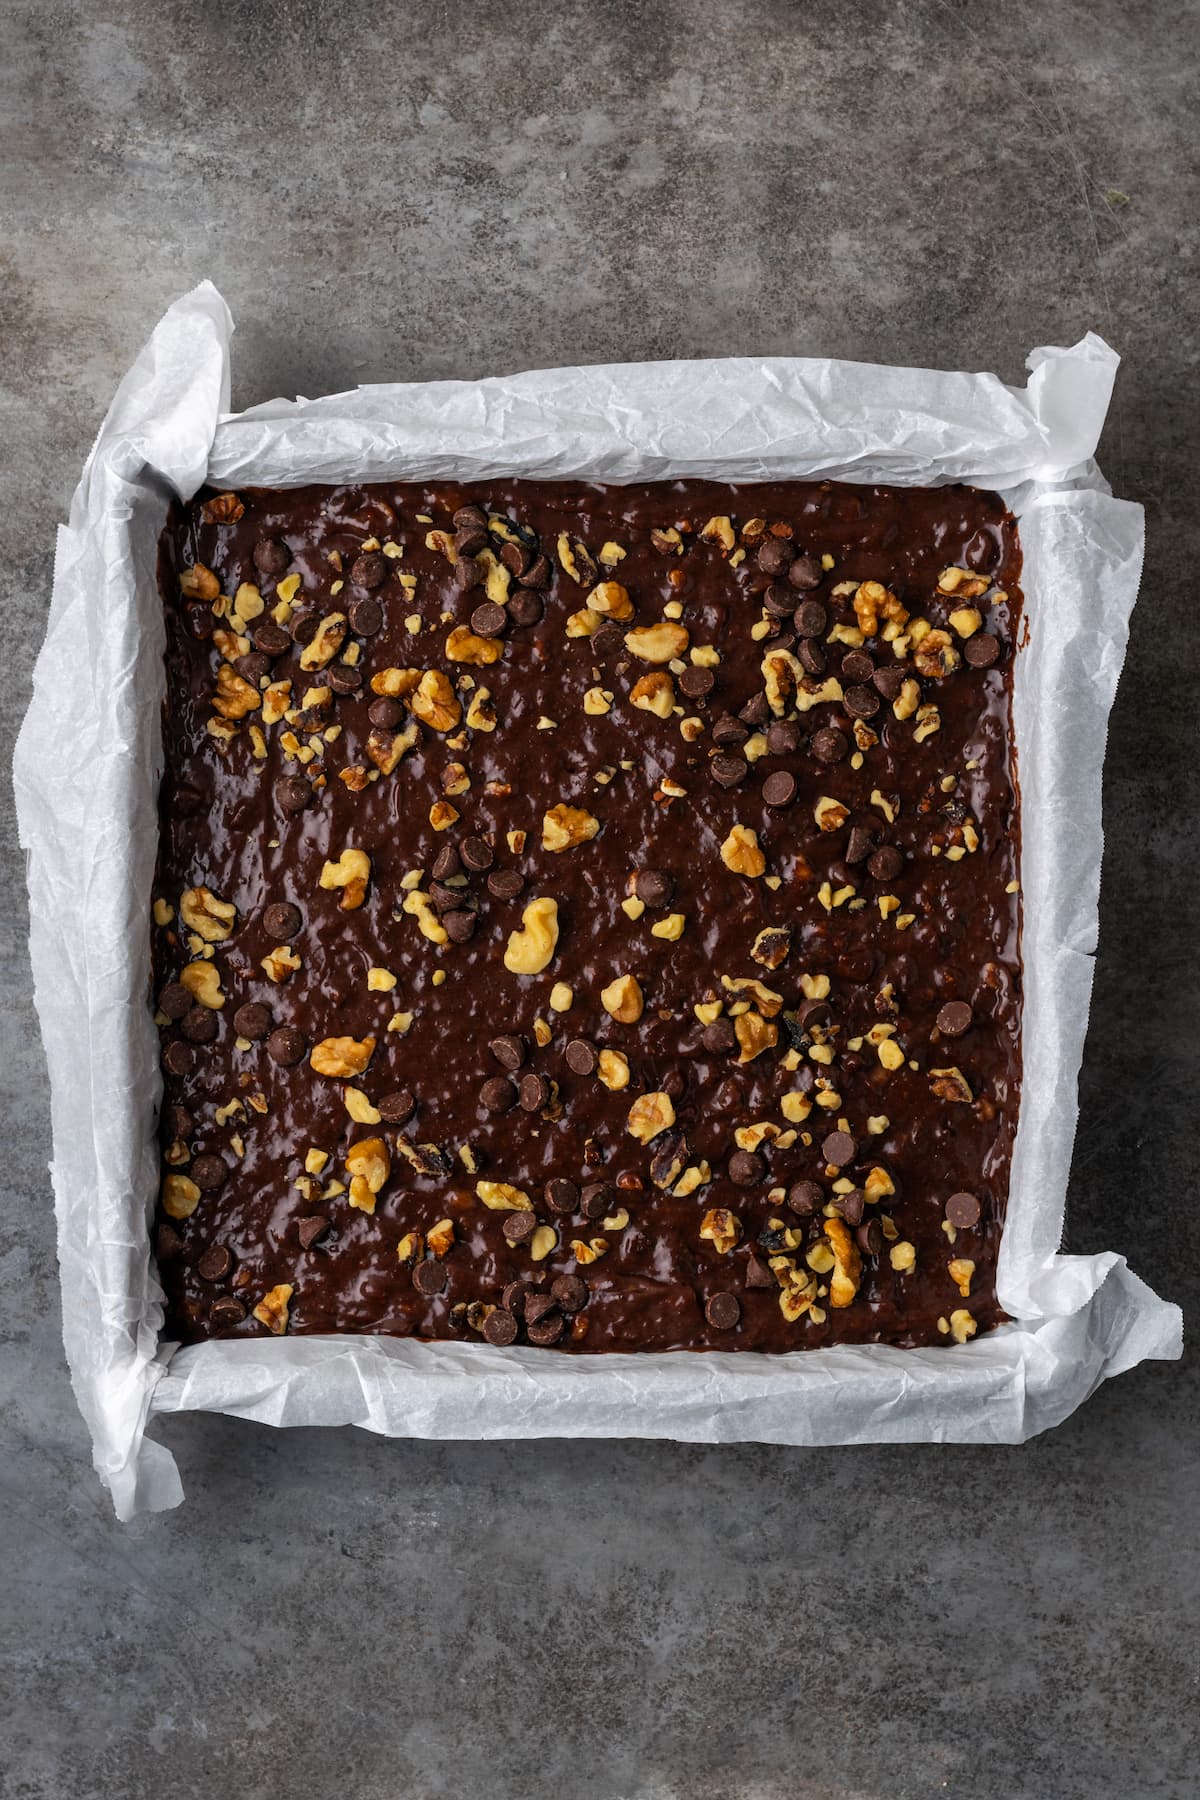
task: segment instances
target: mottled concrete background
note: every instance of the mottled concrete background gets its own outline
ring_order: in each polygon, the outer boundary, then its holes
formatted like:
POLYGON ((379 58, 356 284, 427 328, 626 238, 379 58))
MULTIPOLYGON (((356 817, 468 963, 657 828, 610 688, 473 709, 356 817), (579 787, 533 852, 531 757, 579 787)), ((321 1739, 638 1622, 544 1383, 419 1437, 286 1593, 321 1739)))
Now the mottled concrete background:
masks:
MULTIPOLYGON (((1147 506, 1150 557, 1110 742, 1102 938, 1072 1198, 1070 1248, 1117 1248, 1173 1299, 1197 1299, 1195 1156, 1197 913, 1196 82, 1200 25, 1194 5, 1098 0, 1039 8, 993 0, 715 0, 388 4, 310 0, 0 0, 0 570, 5 751, 17 729, 47 606, 53 532, 113 386, 169 299, 209 274, 235 310, 235 404, 392 378, 473 374, 580 360, 795 352, 1021 373, 1025 349, 1099 329, 1126 357, 1103 457, 1115 488, 1147 506)), ((585 1444, 424 1446, 191 1417, 164 1426, 189 1494, 183 1511, 118 1529, 92 1474, 60 1351, 44 1069, 29 1000, 22 872, 4 788, 0 1075, 6 1119, 0 1197, 4 1558, 0 1586, 0 1794, 18 1800, 349 1795, 362 1800, 896 1800, 949 1793, 981 1800, 1129 1800, 1197 1795, 1198 1454, 1196 1364, 1147 1367, 1112 1384, 1057 1434, 1022 1449, 832 1451, 585 1444)), ((71 745, 71 669, 62 669, 63 738, 71 745)))

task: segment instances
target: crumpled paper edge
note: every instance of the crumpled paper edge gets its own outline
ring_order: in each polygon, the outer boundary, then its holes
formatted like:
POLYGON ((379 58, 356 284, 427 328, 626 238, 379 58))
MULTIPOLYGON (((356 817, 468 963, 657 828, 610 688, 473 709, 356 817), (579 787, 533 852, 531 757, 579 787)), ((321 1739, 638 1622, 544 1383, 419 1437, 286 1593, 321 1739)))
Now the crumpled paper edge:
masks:
MULTIPOLYGON (((1157 1299, 1118 1257, 1057 1257, 1070 1146, 1042 1182, 1046 1198, 1016 1249, 1041 1258, 1017 1303, 1036 1319, 951 1350, 912 1353, 876 1346, 751 1359, 726 1355, 563 1359, 546 1352, 356 1338, 197 1346, 174 1355, 156 1341, 163 1311, 146 1235, 156 1175, 149 1124, 157 1095, 133 1078, 154 1038, 143 998, 148 972, 144 909, 153 867, 153 789, 158 770, 157 703, 119 719, 118 777, 111 791, 85 792, 75 740, 69 771, 45 760, 46 731, 55 723, 60 647, 95 641, 97 677, 120 685, 122 659, 162 652, 152 556, 132 543, 136 509, 173 491, 187 498, 207 476, 225 486, 254 480, 282 430, 290 450, 287 482, 431 474, 577 473, 608 480, 729 473, 719 446, 692 454, 705 425, 704 370, 735 374, 749 438, 761 409, 771 406, 771 449, 739 456, 738 479, 817 473, 880 481, 963 478, 1000 488, 1030 522, 1054 507, 1054 529, 1116 530, 1093 457, 1118 360, 1100 338, 1033 353, 1024 393, 982 376, 799 361, 635 365, 373 389, 313 402, 277 402, 228 418, 230 317, 208 282, 172 306, 126 379, 101 430, 60 540, 50 624, 14 766, 22 844, 28 848, 35 994, 50 1062, 65 1343, 75 1389, 119 1517, 178 1504, 182 1494, 173 1458, 143 1435, 149 1413, 206 1407, 284 1423, 353 1422, 396 1436, 636 1435, 813 1443, 927 1439, 1016 1442, 1065 1418, 1104 1378, 1148 1357, 1180 1354, 1180 1312, 1157 1299), (86 945, 67 924, 81 867, 94 873, 97 901, 86 945), (147 836, 113 909, 113 835, 147 836), (621 400, 630 383, 653 395, 654 444, 641 440, 621 400), (127 1076, 126 1111, 114 1118, 102 1104, 107 1070, 127 1076), (115 649, 91 628, 103 615, 126 622, 115 649), (486 455, 476 447, 485 414, 504 440, 486 455), (861 1426, 844 1429, 849 1378, 861 1426), (868 374, 870 402, 842 400, 868 374), (594 419, 597 391, 608 397, 602 428, 594 419), (590 417, 587 434, 573 433, 581 405, 590 417), (130 609, 128 566, 133 559, 138 593, 130 609), (936 1419, 914 1419, 936 1397, 936 1419)), ((1095 756, 1093 836, 1080 835, 1080 887, 1060 945, 1089 985, 1094 938, 1100 755, 1095 756)), ((1136 566, 1113 579, 1125 617, 1112 619, 1092 698, 1101 742, 1136 588, 1136 566)), ((1079 1042, 1046 1042, 1059 1079, 1049 1108, 1074 1111, 1079 1042)), ((1126 564, 1132 542, 1126 518, 1116 532, 1126 564)))

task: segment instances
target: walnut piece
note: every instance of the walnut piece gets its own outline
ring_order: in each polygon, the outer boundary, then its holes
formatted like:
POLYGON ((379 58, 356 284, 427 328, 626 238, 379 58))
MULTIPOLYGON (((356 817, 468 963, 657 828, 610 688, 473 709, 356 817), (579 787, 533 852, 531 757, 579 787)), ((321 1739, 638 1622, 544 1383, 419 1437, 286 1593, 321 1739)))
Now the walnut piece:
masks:
POLYGON ((509 1211, 532 1211, 533 1207, 529 1195, 524 1191, 508 1183, 480 1179, 476 1184, 476 1195, 490 1210, 509 1211))
POLYGON ((544 814, 542 828, 542 847, 553 852, 562 852, 595 838, 600 831, 600 821, 587 810, 559 803, 544 814))
POLYGON ((638 981, 632 974, 624 974, 617 977, 601 991, 601 1002, 607 1012, 617 1021, 624 1024, 636 1023, 641 1017, 644 1009, 644 997, 638 981))
POLYGON ((644 661, 657 664, 667 663, 686 654, 690 639, 686 628, 670 621, 662 621, 657 624, 634 628, 625 634, 625 644, 630 653, 644 661))
POLYGON ((345 1079, 362 1074, 371 1061, 376 1041, 374 1037, 369 1036, 360 1041, 350 1037, 331 1037, 320 1041, 313 1047, 310 1057, 311 1065, 316 1072, 337 1079, 345 1079))
POLYGON ((205 886, 185 889, 180 898, 179 909, 180 917, 185 926, 206 942, 212 943, 224 941, 230 936, 238 921, 235 905, 222 899, 205 886))
POLYGON ((725 1208, 712 1208, 705 1213, 699 1228, 699 1237, 712 1242, 719 1254, 729 1254, 741 1239, 741 1222, 737 1215, 725 1208))
POLYGON ((339 905, 341 910, 355 910, 363 904, 371 870, 371 862, 366 853, 357 848, 345 849, 336 863, 326 861, 319 876, 319 887, 329 890, 341 890, 342 896, 339 905))
POLYGON ((275 1335, 281 1335, 286 1331, 289 1317, 289 1303, 294 1291, 292 1284, 279 1284, 270 1289, 253 1309, 253 1315, 275 1335))
POLYGON ((557 902, 551 898, 540 897, 532 900, 524 908, 521 927, 510 934, 504 957, 505 967, 511 972, 519 974, 537 974, 546 968, 553 957, 558 942, 559 932, 557 902))
POLYGON ((834 1263, 829 1286, 830 1306, 835 1309, 845 1308, 851 1304, 856 1294, 861 1278, 861 1256, 845 1222, 841 1218, 831 1217, 825 1221, 824 1231, 833 1253, 834 1263))
POLYGON ((721 856, 725 866, 733 872, 751 878, 761 877, 766 870, 766 859, 759 846, 756 832, 751 828, 735 823, 721 847, 721 856))
POLYGON ((461 721, 462 707, 446 675, 439 670, 429 669, 422 675, 410 702, 413 713, 433 730, 443 733, 454 730, 461 721))
POLYGON ((640 1095, 630 1106, 625 1130, 643 1144, 648 1144, 660 1133, 670 1127, 675 1121, 675 1110, 668 1094, 659 1090, 640 1095))

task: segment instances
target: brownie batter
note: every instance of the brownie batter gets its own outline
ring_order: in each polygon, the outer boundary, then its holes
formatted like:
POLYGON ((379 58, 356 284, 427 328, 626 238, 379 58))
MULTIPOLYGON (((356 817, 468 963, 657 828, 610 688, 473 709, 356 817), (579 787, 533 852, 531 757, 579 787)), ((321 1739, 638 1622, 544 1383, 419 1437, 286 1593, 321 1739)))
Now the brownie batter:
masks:
POLYGON ((168 653, 160 850, 154 902, 154 997, 165 1081, 158 1253, 172 1338, 354 1331, 580 1350, 788 1350, 845 1342, 958 1343, 1000 1321, 994 1276, 1018 1110, 1020 1069, 1019 842, 1010 681, 1021 608, 1017 527, 997 496, 969 488, 901 489, 827 483, 602 485, 500 481, 210 493, 172 512, 160 548, 168 653))

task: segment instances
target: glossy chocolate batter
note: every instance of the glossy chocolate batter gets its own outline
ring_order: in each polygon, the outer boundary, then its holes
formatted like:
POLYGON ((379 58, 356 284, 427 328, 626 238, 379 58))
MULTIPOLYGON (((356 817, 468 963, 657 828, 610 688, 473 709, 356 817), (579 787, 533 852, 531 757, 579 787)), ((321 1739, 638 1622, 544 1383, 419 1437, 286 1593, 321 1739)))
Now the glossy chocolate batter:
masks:
POLYGON ((173 1338, 359 1331, 536 1344, 577 1351, 695 1349, 795 1350, 837 1342, 954 1343, 999 1321, 994 1274, 1018 1110, 1020 1065, 1019 834, 1009 699, 1021 604, 1016 524, 993 493, 812 483, 602 485, 500 481, 205 494, 170 516, 159 558, 169 646, 153 964, 165 1079, 159 1257, 173 1338))

